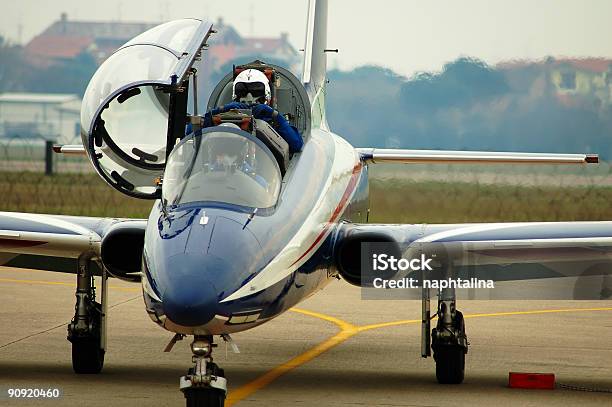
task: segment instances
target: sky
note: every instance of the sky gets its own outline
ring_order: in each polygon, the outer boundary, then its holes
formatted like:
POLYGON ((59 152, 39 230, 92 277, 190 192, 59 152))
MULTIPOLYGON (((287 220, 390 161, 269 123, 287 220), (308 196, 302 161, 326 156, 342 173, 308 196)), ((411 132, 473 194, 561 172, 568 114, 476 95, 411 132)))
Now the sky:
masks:
MULTIPOLYGON (((408 77, 419 71, 439 71, 445 63, 462 56, 476 57, 490 64, 517 59, 539 59, 548 56, 590 57, 612 57, 612 0, 380 0, 376 1, 350 0, 330 0, 328 48, 339 48, 339 54, 328 54, 331 67, 347 70, 365 64, 380 65, 408 77)), ((69 0, 0 0, 0 34, 15 42, 27 42, 66 12, 68 19, 98 21, 164 21, 185 17, 207 18, 216 21, 220 15, 243 35, 278 36, 280 32, 287 32, 291 43, 297 48, 303 48, 307 0, 172 0, 109 0, 99 1, 69 0)))

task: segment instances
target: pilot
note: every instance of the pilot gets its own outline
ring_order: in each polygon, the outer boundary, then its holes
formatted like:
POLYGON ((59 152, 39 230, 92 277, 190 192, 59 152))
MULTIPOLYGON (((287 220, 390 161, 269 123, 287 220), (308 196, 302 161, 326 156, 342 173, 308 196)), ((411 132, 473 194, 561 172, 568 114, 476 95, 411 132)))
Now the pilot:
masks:
POLYGON ((270 106, 271 94, 270 87, 268 79, 264 73, 256 69, 246 69, 238 74, 233 83, 232 93, 233 102, 227 104, 221 108, 214 108, 203 116, 203 127, 209 127, 213 126, 212 117, 217 114, 228 111, 232 109, 251 109, 253 116, 257 119, 261 119, 271 124, 283 139, 288 143, 290 152, 293 153, 301 151, 303 144, 303 140, 296 128, 290 125, 284 116, 280 114, 270 106))

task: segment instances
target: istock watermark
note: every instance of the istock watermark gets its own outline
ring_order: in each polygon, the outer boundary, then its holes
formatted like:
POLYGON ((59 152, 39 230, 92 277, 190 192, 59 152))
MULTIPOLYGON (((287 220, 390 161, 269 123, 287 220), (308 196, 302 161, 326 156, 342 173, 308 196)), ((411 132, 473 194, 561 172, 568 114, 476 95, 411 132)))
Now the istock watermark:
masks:
POLYGON ((415 271, 419 270, 422 271, 426 270, 433 271, 433 269, 430 265, 434 258, 427 258, 425 254, 421 254, 420 258, 415 258, 411 259, 401 258, 397 259, 395 256, 386 254, 375 254, 372 255, 372 266, 374 271, 385 271, 389 270, 398 271, 404 271, 411 270, 415 271))
POLYGON ((424 289, 432 289, 431 295, 446 289, 454 289, 458 298, 468 299, 567 300, 612 300, 612 259, 596 253, 589 257, 582 256, 575 259, 570 256, 559 256, 558 252, 532 251, 517 257, 515 249, 492 245, 486 246, 479 242, 429 243, 365 242, 361 244, 359 270, 355 261, 347 261, 344 269, 340 271, 353 284, 359 283, 362 288, 362 299, 420 299, 424 289))
POLYGON ((449 277, 444 279, 435 278, 434 273, 428 274, 424 272, 434 272, 434 267, 432 263, 435 259, 422 253, 416 258, 398 258, 391 254, 383 253, 372 253, 372 271, 377 272, 393 271, 397 273, 402 272, 414 272, 418 271, 422 272, 420 277, 401 277, 397 274, 393 274, 392 278, 374 277, 372 281, 373 288, 394 289, 421 288, 441 289, 454 288, 494 288, 495 286, 493 279, 482 280, 478 278, 463 279, 458 277, 454 278, 449 277))

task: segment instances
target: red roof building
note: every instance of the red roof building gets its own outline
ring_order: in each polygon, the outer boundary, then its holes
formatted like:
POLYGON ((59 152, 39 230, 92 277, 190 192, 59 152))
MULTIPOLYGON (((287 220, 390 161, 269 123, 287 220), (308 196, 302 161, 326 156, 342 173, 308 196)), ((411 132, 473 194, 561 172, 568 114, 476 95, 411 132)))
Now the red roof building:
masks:
POLYGON ((535 61, 521 60, 501 63, 496 66, 497 69, 508 71, 530 68, 538 69, 541 77, 548 86, 541 90, 554 93, 560 103, 567 106, 575 106, 587 104, 603 108, 612 105, 612 59, 590 57, 586 58, 554 58, 550 57, 543 60, 535 61))
MULTIPOLYGON (((62 13, 60 19, 54 23, 33 39, 25 47, 25 55, 29 62, 38 67, 45 67, 74 58, 84 52, 89 53, 100 63, 127 41, 159 23, 109 22, 98 22, 76 21, 69 20, 66 13, 62 13)), ((244 38, 231 26, 225 24, 221 18, 213 26, 219 32, 212 37, 207 55, 210 65, 208 69, 215 70, 239 56, 252 55, 263 58, 272 57, 278 60, 286 61, 286 67, 295 68, 298 63, 298 54, 289 42, 286 33, 281 34, 278 38, 244 38)))
POLYGON ((113 51, 131 38, 156 25, 149 23, 99 22, 69 21, 66 13, 62 13, 61 18, 46 29, 27 44, 24 49, 27 60, 34 65, 40 67, 45 67, 74 58, 83 52, 87 52, 94 56, 99 63, 106 59, 113 51))
POLYGON ((576 59, 563 58, 561 59, 555 59, 554 64, 558 66, 561 65, 566 64, 571 66, 578 70, 587 71, 594 73, 599 73, 599 74, 608 72, 612 66, 612 60, 603 58, 588 58, 576 59))

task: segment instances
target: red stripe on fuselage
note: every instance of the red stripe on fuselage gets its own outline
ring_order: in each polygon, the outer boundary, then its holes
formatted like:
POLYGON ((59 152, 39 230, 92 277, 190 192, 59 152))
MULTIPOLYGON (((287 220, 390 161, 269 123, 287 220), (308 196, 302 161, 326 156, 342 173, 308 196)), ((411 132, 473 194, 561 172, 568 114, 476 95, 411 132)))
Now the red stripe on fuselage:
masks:
POLYGON ((362 163, 358 162, 353 169, 351 178, 343 195, 338 205, 337 206, 321 232, 314 241, 304 253, 295 261, 290 265, 290 267, 296 264, 308 254, 323 238, 326 234, 329 228, 342 212, 342 210, 346 204, 357 185, 357 181, 362 167, 362 163))

